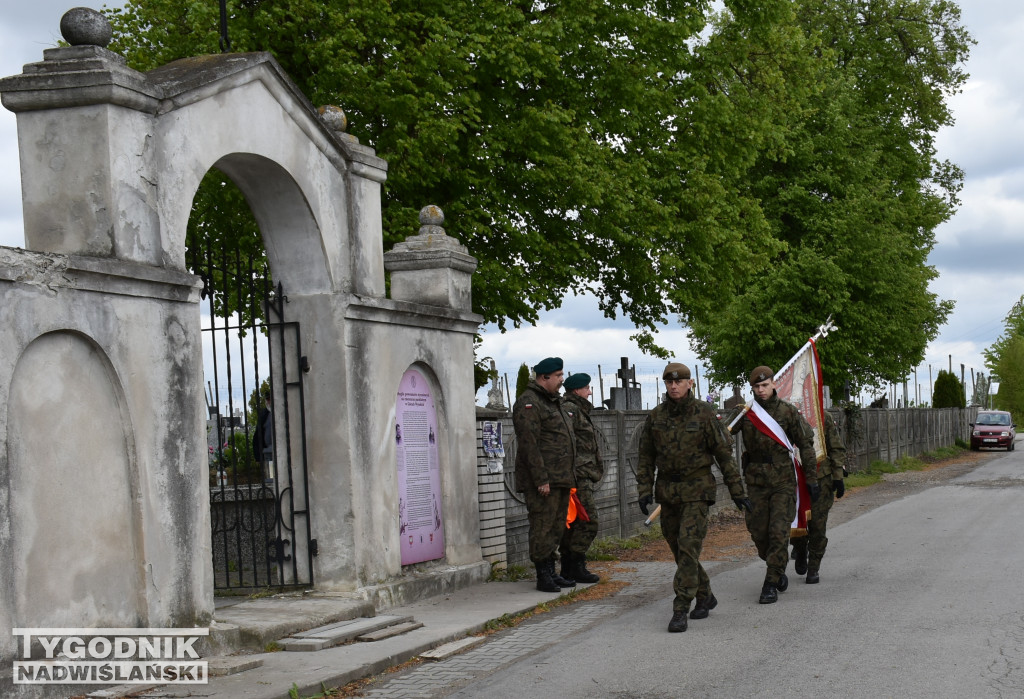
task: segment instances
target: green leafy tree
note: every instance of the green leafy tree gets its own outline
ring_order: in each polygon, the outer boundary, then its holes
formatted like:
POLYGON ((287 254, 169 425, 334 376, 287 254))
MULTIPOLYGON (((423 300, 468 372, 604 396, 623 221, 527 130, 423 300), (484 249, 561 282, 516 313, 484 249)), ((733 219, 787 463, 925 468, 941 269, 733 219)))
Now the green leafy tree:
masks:
POLYGON ((1024 296, 1021 296, 1008 313, 1004 320, 1004 331, 994 343, 983 351, 987 367, 995 372, 1005 350, 1017 339, 1024 338, 1024 296))
POLYGON ((531 373, 529 367, 524 363, 522 363, 517 373, 516 388, 516 398, 521 395, 526 389, 530 381, 530 375, 531 373))
POLYGON ((270 272, 258 226, 251 210, 245 202, 243 194, 234 183, 219 171, 212 170, 205 175, 195 196, 186 234, 186 266, 204 281, 204 297, 209 298, 211 289, 217 291, 212 297, 212 312, 222 317, 232 313, 239 314, 239 334, 244 337, 249 327, 264 315, 265 292, 270 288, 270 272))
MULTIPOLYGON (((314 104, 337 104, 347 111, 352 132, 390 162, 382 199, 386 247, 415 231, 416 211, 429 202, 446 211, 446 228, 481 260, 473 288, 475 310, 502 328, 536 321, 538 309, 556 307, 567 292, 591 291, 608 317, 628 316, 645 351, 665 356, 650 333, 673 313, 688 324, 716 383, 728 383, 758 362, 783 362, 830 313, 844 332, 822 346, 827 381, 850 377, 854 386, 906 375, 952 307, 926 291, 935 271, 926 264, 935 226, 950 217, 961 178, 957 168, 935 160, 933 135, 952 120, 944 98, 961 87, 969 37, 960 26, 957 7, 945 1, 727 0, 721 13, 692 0, 523 2, 504 0, 229 0, 234 51, 269 50, 314 104)), ((116 49, 142 71, 185 56, 219 51, 217 4, 201 0, 133 0, 112 12, 116 49)), ((211 218, 202 229, 213 232, 230 213, 227 204, 212 213, 200 193, 195 214, 211 218)))
MULTIPOLYGON (((709 4, 688 0, 536 3, 501 0, 280 0, 229 0, 230 32, 233 51, 270 51, 314 104, 337 104, 347 112, 351 132, 390 162, 383 189, 384 236, 388 247, 414 232, 418 208, 432 202, 446 210, 446 230, 466 244, 480 262, 473 289, 475 311, 502 327, 536 321, 538 309, 557 307, 568 291, 591 291, 608 317, 624 314, 636 324, 642 346, 662 354, 649 333, 670 315, 692 307, 710 308, 716 288, 732 287, 759 268, 761 250, 779 251, 752 195, 740 185, 762 149, 783 150, 774 120, 801 96, 773 87, 785 83, 786 56, 810 57, 790 50, 789 43, 803 41, 792 25, 789 0, 733 1, 727 30, 706 38, 709 4), (722 80, 726 67, 743 80, 722 80)), ((116 31, 112 48, 125 54, 131 66, 144 71, 181 57, 218 51, 218 4, 202 0, 129 0, 123 9, 109 11, 116 31)), ((229 213, 211 214, 201 194, 196 214, 213 217, 202 229, 214 231, 229 213)))
POLYGON ((932 403, 932 408, 964 408, 966 405, 964 389, 962 383, 956 375, 945 370, 940 370, 934 383, 932 403))
POLYGON ((1000 379, 998 392, 994 399, 995 408, 1003 410, 1008 410, 1013 414, 1014 422, 1020 424, 1024 414, 1024 337, 1015 337, 1003 345, 997 369, 1000 379))
POLYGON ((918 362, 952 309, 953 302, 940 299, 927 288, 937 273, 926 261, 935 242, 934 229, 953 214, 963 174, 952 164, 936 160, 934 140, 938 128, 953 123, 947 98, 960 90, 967 76, 962 69, 972 41, 959 21, 959 8, 943 0, 852 2, 845 0, 798 0, 794 5, 797 22, 805 37, 805 48, 820 58, 809 70, 789 72, 788 88, 808 96, 799 109, 790 110, 777 124, 784 147, 763 152, 751 172, 750 189, 774 233, 774 245, 763 250, 763 266, 736 288, 720 287, 719 304, 709 312, 699 308, 686 314, 698 354, 711 364, 714 380, 726 382, 762 363, 781 366, 830 315, 840 329, 818 345, 827 384, 838 385, 849 379, 852 389, 900 380, 918 362))
POLYGON ((474 362, 474 391, 478 390, 492 381, 492 379, 497 378, 498 374, 497 369, 491 370, 490 362, 493 358, 487 357, 477 358, 474 362))

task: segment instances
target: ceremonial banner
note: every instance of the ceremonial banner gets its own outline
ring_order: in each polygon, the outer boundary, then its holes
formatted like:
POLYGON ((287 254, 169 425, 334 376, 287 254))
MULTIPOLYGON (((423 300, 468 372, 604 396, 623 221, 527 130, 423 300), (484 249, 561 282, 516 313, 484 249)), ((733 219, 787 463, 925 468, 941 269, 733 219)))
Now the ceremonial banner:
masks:
MULTIPOLYGON (((792 404, 798 409, 814 431, 815 471, 826 456, 824 437, 823 391, 820 363, 817 353, 815 340, 811 338, 783 368, 776 372, 774 379, 779 398, 792 404)), ((801 468, 796 469, 798 483, 797 498, 797 516, 792 528, 791 538, 806 535, 806 520, 810 519, 811 503, 804 474, 801 468)))
POLYGON ((823 391, 820 362, 817 354, 815 341, 811 338, 786 365, 775 374, 776 389, 779 398, 796 406, 814 431, 814 444, 816 461, 819 465, 825 457, 823 391))

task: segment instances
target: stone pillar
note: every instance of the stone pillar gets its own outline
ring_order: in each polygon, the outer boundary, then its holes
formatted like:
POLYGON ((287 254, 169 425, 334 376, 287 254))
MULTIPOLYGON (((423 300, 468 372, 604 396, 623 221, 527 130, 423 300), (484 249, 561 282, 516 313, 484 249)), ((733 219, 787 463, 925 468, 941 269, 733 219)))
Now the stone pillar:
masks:
POLYGON ((161 236, 156 205, 156 180, 152 161, 151 120, 160 103, 161 93, 140 73, 126 67, 125 58, 104 48, 110 37, 110 24, 97 12, 78 7, 65 15, 60 27, 71 47, 44 50, 44 61, 24 66, 24 73, 0 80, 3 106, 17 114, 26 248, 36 251, 118 258, 129 261, 163 265, 161 236))
POLYGON ((353 293, 360 296, 381 298, 385 297, 385 285, 383 251, 381 240, 382 223, 381 200, 381 185, 386 179, 387 163, 376 155, 372 148, 359 144, 359 139, 347 132, 347 117, 342 109, 333 105, 323 105, 318 110, 322 121, 345 147, 346 154, 351 158, 346 173, 347 193, 350 204, 351 277, 353 293))
POLYGON ((447 235, 441 225, 445 219, 442 210, 434 205, 429 205, 420 210, 419 219, 421 226, 417 234, 396 245, 393 249, 384 255, 384 266, 391 276, 391 299, 398 301, 406 301, 467 311, 471 310, 471 276, 477 265, 476 261, 457 240, 447 235))

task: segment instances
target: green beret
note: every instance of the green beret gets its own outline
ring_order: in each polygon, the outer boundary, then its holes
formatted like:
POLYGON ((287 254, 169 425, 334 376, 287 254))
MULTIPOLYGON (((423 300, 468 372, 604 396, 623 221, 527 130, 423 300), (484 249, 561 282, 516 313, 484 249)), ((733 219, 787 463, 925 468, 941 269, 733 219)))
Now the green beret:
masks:
POLYGON ((585 373, 577 373, 572 375, 564 381, 563 386, 566 390, 574 390, 583 388, 589 385, 591 381, 591 377, 585 373))
POLYGON ((690 368, 683 364, 674 362, 667 365, 663 373, 663 379, 671 379, 675 380, 682 379, 687 379, 691 378, 690 368))
POLYGON ((549 357, 544 359, 532 368, 537 376, 551 374, 563 369, 563 360, 558 357, 549 357))
POLYGON ((773 370, 770 367, 762 365, 755 368, 750 374, 749 379, 749 383, 753 385, 773 378, 774 374, 773 370))

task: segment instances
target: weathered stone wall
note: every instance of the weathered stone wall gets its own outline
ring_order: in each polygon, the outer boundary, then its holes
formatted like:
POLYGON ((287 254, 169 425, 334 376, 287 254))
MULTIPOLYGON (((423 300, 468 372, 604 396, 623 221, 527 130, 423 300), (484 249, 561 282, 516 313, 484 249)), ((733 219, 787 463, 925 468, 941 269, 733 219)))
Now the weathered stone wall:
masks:
MULTIPOLYGON (((195 334, 199 283, 192 275, 121 261, 0 248, 0 373, 0 502, 4 503, 4 525, 0 530, 0 627, 144 626, 206 624, 212 616, 210 548, 206 465, 193 457, 205 449, 201 354, 195 334)), ((0 635, 0 655, 10 657, 12 637, 0 635)))

